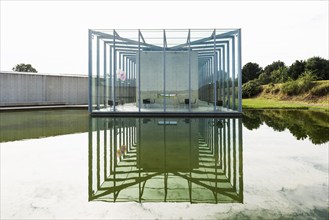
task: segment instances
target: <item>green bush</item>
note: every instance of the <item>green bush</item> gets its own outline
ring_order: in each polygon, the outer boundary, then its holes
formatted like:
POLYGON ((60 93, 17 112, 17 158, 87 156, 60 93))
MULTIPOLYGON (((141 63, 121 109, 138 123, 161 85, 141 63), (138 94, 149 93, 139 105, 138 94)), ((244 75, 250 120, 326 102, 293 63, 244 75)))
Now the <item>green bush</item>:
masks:
POLYGON ((254 96, 258 94, 262 91, 262 89, 258 82, 254 80, 252 80, 248 82, 244 84, 243 83, 242 90, 242 97, 245 98, 249 98, 254 96))
POLYGON ((297 80, 293 81, 289 81, 285 82, 282 86, 282 92, 288 95, 297 95, 308 91, 313 87, 315 83, 312 81, 316 80, 316 77, 310 72, 304 72, 297 80))
POLYGON ((265 87, 265 92, 267 93, 271 93, 275 85, 271 82, 272 83, 270 83, 266 86, 265 87))
POLYGON ((308 71, 307 71, 303 73, 298 79, 300 87, 300 92, 306 92, 310 90, 315 84, 315 82, 314 82, 317 78, 312 72, 308 71))
POLYGON ((288 95, 295 95, 299 94, 299 88, 298 81, 287 81, 289 82, 285 82, 282 86, 282 92, 288 95))
POLYGON ((323 96, 329 94, 329 84, 325 84, 321 85, 317 87, 315 87, 310 90, 310 94, 316 96, 323 96))

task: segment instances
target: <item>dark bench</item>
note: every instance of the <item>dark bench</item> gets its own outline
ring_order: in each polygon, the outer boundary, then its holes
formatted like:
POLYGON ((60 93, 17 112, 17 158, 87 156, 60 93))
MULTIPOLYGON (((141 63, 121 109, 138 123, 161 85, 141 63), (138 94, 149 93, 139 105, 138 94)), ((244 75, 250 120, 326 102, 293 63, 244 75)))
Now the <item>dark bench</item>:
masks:
POLYGON ((146 98, 148 99, 143 99, 143 103, 146 108, 146 104, 154 104, 155 103, 155 99, 152 103, 150 99, 151 98, 146 98))
POLYGON ((216 105, 217 106, 223 106, 223 101, 221 100, 217 100, 216 105))
MULTIPOLYGON (((187 106, 188 105, 190 104, 190 99, 185 99, 184 102, 187 106)), ((192 101, 191 104, 195 104, 196 102, 196 98, 193 103, 192 101)))
MULTIPOLYGON (((108 100, 108 105, 112 107, 114 103, 113 100, 108 100)), ((116 107, 119 103, 117 100, 115 103, 116 107)))

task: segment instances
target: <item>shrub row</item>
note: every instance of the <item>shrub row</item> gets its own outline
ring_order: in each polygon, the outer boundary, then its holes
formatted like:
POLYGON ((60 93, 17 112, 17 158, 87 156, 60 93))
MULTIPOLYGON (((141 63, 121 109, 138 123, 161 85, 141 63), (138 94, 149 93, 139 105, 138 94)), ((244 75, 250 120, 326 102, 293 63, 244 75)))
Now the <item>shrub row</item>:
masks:
POLYGON ((316 96, 323 96, 329 94, 329 84, 325 84, 321 85, 317 87, 315 87, 310 90, 310 94, 316 96))
POLYGON ((305 72, 303 75, 296 80, 292 80, 285 82, 282 86, 282 92, 288 95, 297 95, 308 91, 314 86, 315 82, 314 83, 315 78, 313 74, 310 72, 305 72))

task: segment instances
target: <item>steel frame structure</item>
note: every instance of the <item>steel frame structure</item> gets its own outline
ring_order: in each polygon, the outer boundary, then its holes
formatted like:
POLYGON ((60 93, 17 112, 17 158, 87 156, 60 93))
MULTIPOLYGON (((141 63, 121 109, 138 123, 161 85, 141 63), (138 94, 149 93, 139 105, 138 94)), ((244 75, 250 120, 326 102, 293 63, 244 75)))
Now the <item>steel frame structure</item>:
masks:
MULTIPOLYGON (((242 95, 241 88, 242 84, 241 57, 241 29, 174 29, 162 30, 158 29, 154 30, 147 29, 139 30, 116 30, 112 29, 108 30, 90 30, 88 32, 89 96, 89 103, 88 107, 89 111, 92 115, 103 114, 116 114, 125 115, 125 113, 146 113, 141 110, 142 106, 141 93, 141 75, 142 77, 140 58, 142 51, 155 51, 162 52, 163 66, 158 68, 162 68, 163 76, 163 94, 166 94, 166 56, 168 52, 177 51, 184 51, 188 53, 189 61, 188 59, 189 93, 188 97, 191 101, 191 52, 195 50, 198 54, 198 67, 199 99, 211 103, 212 109, 206 112, 196 112, 201 114, 211 114, 215 115, 222 114, 238 115, 242 113, 242 95), (118 111, 118 107, 122 98, 127 102, 136 103, 136 111, 130 112, 118 111), (126 80, 122 81, 119 79, 116 73, 118 69, 122 69, 126 74, 126 80), (177 33, 178 37, 168 37, 169 32, 170 34, 177 33), (152 37, 152 33, 162 34, 162 36, 152 37), (219 105, 225 107, 219 109, 219 105), (111 103, 110 111, 108 108, 111 103)), ((187 114, 197 114, 192 109, 192 102, 189 101, 187 109, 182 113, 187 114)), ((168 99, 164 96, 163 103, 163 110, 161 114, 169 113, 166 108, 168 99)), ((160 112, 150 112, 155 114, 160 112)))

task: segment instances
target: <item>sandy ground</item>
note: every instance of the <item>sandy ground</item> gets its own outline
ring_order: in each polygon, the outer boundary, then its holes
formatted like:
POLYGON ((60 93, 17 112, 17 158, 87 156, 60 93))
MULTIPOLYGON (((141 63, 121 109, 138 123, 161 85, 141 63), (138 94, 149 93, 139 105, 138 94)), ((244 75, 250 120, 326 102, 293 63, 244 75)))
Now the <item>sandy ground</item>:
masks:
POLYGON ((179 203, 142 203, 128 202, 118 203, 96 202, 88 202, 88 134, 86 133, 11 142, 1 144, 1 219, 221 219, 234 218, 243 219, 252 218, 273 219, 277 218, 312 219, 328 219, 328 160, 329 148, 328 144, 314 145, 308 140, 298 141, 287 131, 279 133, 264 125, 260 129, 251 131, 244 129, 243 133, 244 139, 243 153, 244 159, 244 204, 201 204, 179 203))

